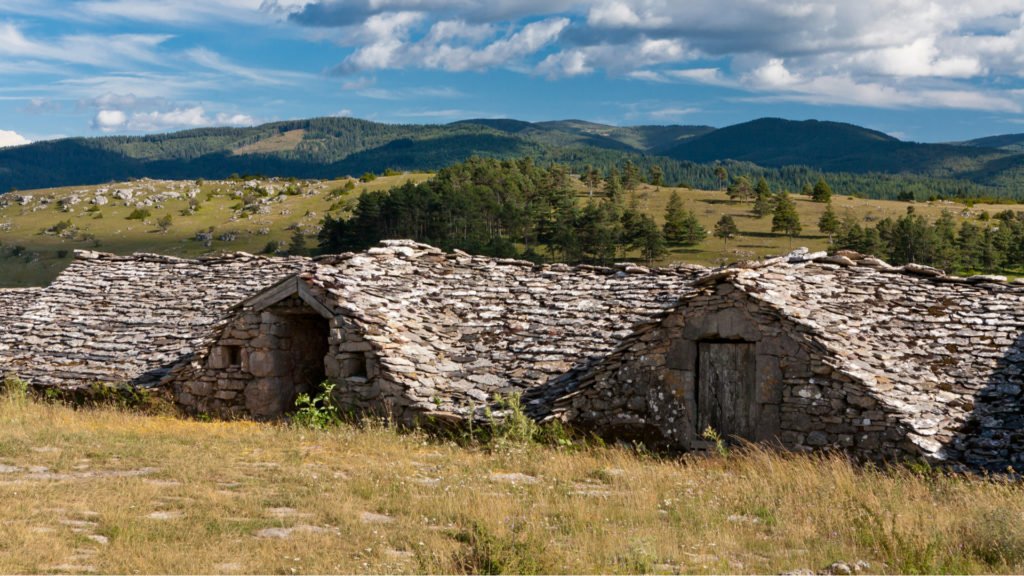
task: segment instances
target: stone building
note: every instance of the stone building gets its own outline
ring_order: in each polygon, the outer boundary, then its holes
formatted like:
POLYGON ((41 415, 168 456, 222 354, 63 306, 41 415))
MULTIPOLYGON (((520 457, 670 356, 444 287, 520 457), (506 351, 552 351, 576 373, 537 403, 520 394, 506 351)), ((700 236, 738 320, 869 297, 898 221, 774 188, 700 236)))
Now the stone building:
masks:
POLYGON ((46 289, 2 291, 0 295, 0 375, 15 375, 39 387, 58 387, 68 390, 88 388, 94 384, 127 384, 144 387, 157 384, 172 366, 187 359, 208 329, 232 305, 308 265, 308 258, 268 258, 239 254, 193 260, 148 254, 125 256, 79 251, 70 266, 46 289))
POLYGON ((706 446, 701 432, 710 426, 723 436, 778 443, 793 450, 837 448, 871 459, 914 457, 999 469, 1024 465, 1024 411, 1020 389, 1024 380, 1024 285, 989 276, 957 278, 923 266, 891 267, 876 259, 845 253, 803 261, 800 257, 731 268, 704 277, 683 293, 679 304, 659 318, 640 327, 610 353, 581 372, 543 391, 554 417, 614 437, 641 438, 653 444, 683 450, 706 446))
POLYGON ((482 418, 496 396, 529 390, 607 353, 638 323, 677 303, 679 294, 707 269, 691 266, 654 270, 632 265, 609 268, 544 265, 451 253, 408 241, 384 241, 383 246, 361 253, 319 258, 311 268, 241 302, 210 332, 211 343, 171 377, 175 397, 186 410, 222 416, 277 417, 291 408, 298 393, 313 393, 325 378, 337 383, 336 397, 346 409, 389 416, 398 422, 409 423, 429 418, 442 421, 482 418))
POLYGON ((854 253, 798 255, 711 271, 693 265, 655 270, 628 264, 612 268, 548 265, 446 252, 409 241, 388 241, 366 252, 309 259, 262 258, 244 254, 189 260, 145 254, 125 257, 83 251, 49 288, 0 291, 0 374, 15 374, 39 386, 86 388, 97 382, 165 387, 186 411, 224 417, 275 418, 292 410, 297 393, 315 393, 325 379, 336 383, 335 398, 348 411, 385 415, 400 423, 484 420, 500 396, 522 392, 528 414, 540 420, 557 419, 612 439, 639 439, 652 446, 684 451, 708 446, 701 433, 709 427, 726 437, 773 443, 795 450, 841 449, 868 459, 922 458, 1001 470, 1024 467, 1024 285, 988 275, 960 279, 920 265, 896 267, 854 253))

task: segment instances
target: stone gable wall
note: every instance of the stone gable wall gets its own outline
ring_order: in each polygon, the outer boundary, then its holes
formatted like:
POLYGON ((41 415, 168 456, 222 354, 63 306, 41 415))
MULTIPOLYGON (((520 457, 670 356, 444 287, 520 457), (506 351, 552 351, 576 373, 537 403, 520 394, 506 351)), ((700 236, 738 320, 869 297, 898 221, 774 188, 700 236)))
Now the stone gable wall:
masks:
POLYGON ((833 368, 834 360, 806 328, 788 321, 730 284, 720 284, 694 293, 682 307, 666 315, 660 322, 645 325, 622 346, 580 378, 574 389, 554 403, 554 416, 571 424, 613 438, 630 438, 673 450, 690 450, 710 447, 696 426, 697 348, 701 341, 751 342, 755 345, 758 416, 756 436, 747 440, 775 443, 792 450, 842 449, 870 459, 901 457, 916 453, 907 441, 898 413, 884 407, 855 380, 833 368))
POLYGON ((378 399, 391 383, 381 378, 378 360, 371 345, 363 338, 363 332, 342 315, 324 319, 296 295, 261 310, 242 308, 222 330, 205 355, 194 366, 182 370, 173 383, 175 398, 186 411, 222 417, 253 417, 259 419, 275 418, 292 409, 296 394, 304 393, 314 396, 319 392, 318 385, 324 378, 339 383, 334 397, 345 412, 379 412, 378 399), (303 371, 318 370, 323 373, 313 380, 303 377, 303 371), (312 320, 323 321, 323 332, 310 326, 312 320))

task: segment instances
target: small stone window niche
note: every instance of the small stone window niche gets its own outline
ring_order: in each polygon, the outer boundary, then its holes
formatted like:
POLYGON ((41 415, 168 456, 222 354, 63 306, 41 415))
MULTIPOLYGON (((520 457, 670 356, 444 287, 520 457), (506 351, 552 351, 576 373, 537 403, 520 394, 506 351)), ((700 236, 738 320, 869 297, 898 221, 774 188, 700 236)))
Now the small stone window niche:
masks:
POLYGON ((239 368, 241 364, 242 351, 241 346, 233 345, 224 346, 224 352, 227 366, 231 368, 239 368))
POLYGON ((209 360, 209 368, 220 370, 227 369, 240 369, 242 362, 242 347, 238 345, 218 345, 213 348, 209 360))
POLYGON ((342 356, 340 364, 342 379, 357 378, 365 380, 367 377, 367 364, 365 355, 361 353, 347 353, 342 356))

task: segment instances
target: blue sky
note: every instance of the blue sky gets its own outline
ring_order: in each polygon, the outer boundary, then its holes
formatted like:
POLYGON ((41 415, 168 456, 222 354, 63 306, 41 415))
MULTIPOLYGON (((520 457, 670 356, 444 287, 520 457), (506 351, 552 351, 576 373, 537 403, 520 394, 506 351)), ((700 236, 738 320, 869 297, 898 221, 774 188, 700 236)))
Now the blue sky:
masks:
POLYGON ((437 123, 477 117, 505 117, 529 120, 577 118, 614 124, 700 124, 723 126, 765 116, 848 121, 916 141, 951 141, 1024 130, 1024 0, 488 0, 0 0, 0 146, 64 136, 149 133, 205 126, 238 126, 287 119, 340 115, 399 123, 437 123))

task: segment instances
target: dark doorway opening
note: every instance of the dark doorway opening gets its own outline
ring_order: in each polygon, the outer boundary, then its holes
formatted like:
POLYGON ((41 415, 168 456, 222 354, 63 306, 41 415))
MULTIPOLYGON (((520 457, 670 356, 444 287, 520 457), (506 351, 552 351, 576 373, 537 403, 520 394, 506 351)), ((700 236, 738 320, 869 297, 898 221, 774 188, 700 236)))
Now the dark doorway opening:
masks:
POLYGON ((287 335, 290 341, 289 349, 281 352, 288 355, 290 362, 290 379, 293 385, 291 397, 284 405, 294 408, 295 397, 304 393, 314 397, 319 394, 326 379, 325 358, 329 351, 329 322, 317 313, 291 312, 280 315, 282 332, 287 335))
POLYGON ((698 353, 696 372, 697 384, 695 388, 696 432, 699 437, 709 426, 724 438, 738 437, 749 440, 756 440, 759 409, 757 401, 755 344, 748 342, 732 342, 703 341, 698 343, 698 353))

